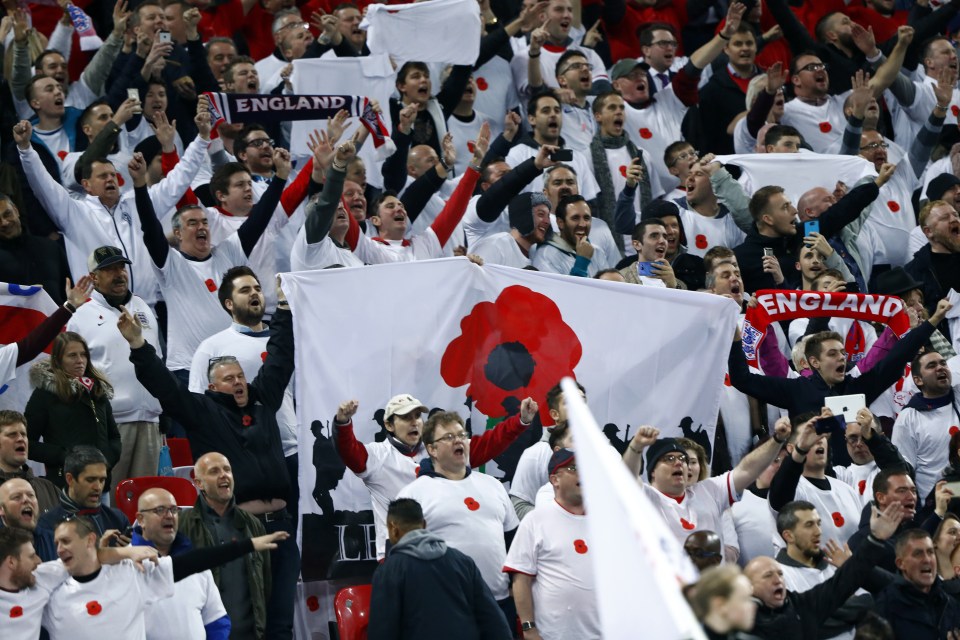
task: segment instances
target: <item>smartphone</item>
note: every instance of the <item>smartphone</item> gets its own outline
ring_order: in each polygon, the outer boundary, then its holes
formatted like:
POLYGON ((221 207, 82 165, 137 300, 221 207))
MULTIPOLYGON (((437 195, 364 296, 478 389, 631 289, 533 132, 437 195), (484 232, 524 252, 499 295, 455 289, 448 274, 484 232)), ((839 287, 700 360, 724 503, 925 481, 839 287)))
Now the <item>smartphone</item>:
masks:
POLYGON ((765 248, 764 247, 763 252, 764 257, 772 257, 774 256, 774 252, 772 248, 765 248))
POLYGON ((172 43, 172 37, 171 32, 162 30, 157 33, 160 43, 172 43))
POLYGON ((650 262, 638 261, 637 266, 637 271, 639 276, 655 277, 653 270, 654 263, 650 262))
MULTIPOLYGON (((128 99, 140 101, 139 91, 135 88, 127 88, 128 99)), ((134 114, 138 114, 142 113, 142 106, 138 105, 134 110, 134 114)))
POLYGON ((954 497, 960 497, 960 481, 953 482, 948 482, 945 487, 952 492, 954 497))
POLYGON ((132 538, 134 531, 133 525, 129 525, 121 534, 122 536, 128 538, 132 538))
POLYGON ((809 236, 813 233, 819 233, 820 229, 819 220, 811 220, 804 223, 803 227, 804 233, 804 237, 809 236))
POLYGON ((825 397, 824 405, 832 411, 835 416, 841 416, 846 423, 856 422, 857 413, 861 409, 866 407, 865 398, 865 394, 854 394, 850 395, 825 397))
POLYGON ((573 151, 570 149, 559 149, 551 153, 549 157, 551 161, 556 162, 572 162, 573 158, 573 151))
POLYGON ((840 416, 832 416, 825 418, 819 418, 815 424, 815 430, 818 435, 826 434, 835 431, 843 431, 845 428, 845 424, 840 416))

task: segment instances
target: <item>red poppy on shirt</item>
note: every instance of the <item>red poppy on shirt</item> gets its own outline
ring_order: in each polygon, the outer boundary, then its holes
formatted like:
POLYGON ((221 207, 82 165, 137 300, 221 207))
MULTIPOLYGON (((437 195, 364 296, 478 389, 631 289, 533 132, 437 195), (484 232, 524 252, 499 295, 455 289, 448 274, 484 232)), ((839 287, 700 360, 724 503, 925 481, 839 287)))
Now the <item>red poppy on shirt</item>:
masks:
POLYGON ((468 141, 467 144, 467 148, 470 153, 474 153, 475 151, 475 143, 472 141, 468 141))
POLYGON ((900 209, 900 204, 895 201, 892 200, 887 203, 889 209, 893 212, 898 212, 900 209))
POLYGON ((822 133, 828 133, 832 130, 832 126, 830 122, 823 122, 819 123, 819 128, 822 133))
POLYGON ((960 116, 960 108, 956 105, 952 105, 951 107, 951 111, 954 116, 955 117, 956 117, 960 116))
POLYGON ((58 152, 57 151, 57 155, 61 161, 63 161, 68 153, 66 150, 62 150, 58 152))
POLYGON ((472 511, 476 511, 480 508, 480 504, 472 497, 464 498, 464 502, 468 509, 472 511))
POLYGON ((253 418, 249 415, 244 415, 242 419, 242 422, 243 426, 248 427, 253 423, 253 418))
POLYGON ((122 175, 118 173, 116 176, 117 178, 118 186, 122 187, 123 185, 124 187, 125 182, 122 175))
POLYGON ((216 283, 211 279, 207 279, 205 282, 206 287, 207 287, 210 292, 215 292, 217 289, 216 283))
POLYGON ((640 128, 639 133, 640 137, 644 139, 649 139, 653 137, 653 134, 651 130, 647 128, 640 128))
POLYGON ((732 386, 732 384, 730 380, 729 373, 727 373, 726 375, 725 373, 724 385, 728 387, 732 386))
POLYGON ((23 616, 23 610, 21 606, 14 606, 10 609, 9 616, 11 618, 18 618, 23 616))
POLYGON ((266 362, 265 361, 269 352, 265 351, 261 353, 261 358, 262 362, 266 362))
POLYGON ((866 480, 859 480, 858 485, 859 492, 862 496, 864 494, 866 486, 866 480))
POLYGON ((479 91, 484 91, 488 89, 488 82, 482 77, 477 78, 475 83, 479 91))
POLYGON ((312 612, 316 612, 320 607, 318 597, 314 595, 312 595, 306 598, 306 603, 308 610, 312 612))
POLYGON ((682 527, 687 530, 691 530, 695 529, 695 525, 692 523, 683 518, 680 518, 680 522, 682 527))
POLYGON ((949 428, 949 434, 952 436, 959 432, 960 432, 960 428, 959 427, 954 425, 949 428))
POLYGON ((86 608, 89 615, 94 616, 99 615, 102 611, 102 607, 99 602, 95 601, 86 602, 86 608))
POLYGON ((845 521, 841 513, 835 512, 831 514, 832 516, 833 522, 835 526, 839 528, 844 526, 845 521))
POLYGON ((708 243, 706 236, 702 234, 698 234, 695 239, 695 246, 700 249, 707 249, 708 243))
POLYGON ((627 168, 624 164, 619 167, 619 171, 621 175, 621 176, 626 177, 626 174, 627 168))
POLYGON ((588 551, 588 547, 584 540, 578 539, 573 541, 575 551, 579 554, 586 554, 588 551))

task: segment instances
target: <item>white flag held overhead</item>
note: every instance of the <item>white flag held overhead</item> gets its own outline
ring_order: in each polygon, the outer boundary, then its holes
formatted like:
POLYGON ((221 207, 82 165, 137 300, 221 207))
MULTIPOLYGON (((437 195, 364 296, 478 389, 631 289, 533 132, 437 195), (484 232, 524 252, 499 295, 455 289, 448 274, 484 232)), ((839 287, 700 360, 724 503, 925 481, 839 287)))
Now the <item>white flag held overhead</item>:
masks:
POLYGON ((583 491, 595 578, 597 604, 600 616, 602 636, 605 640, 632 640, 639 637, 661 640, 706 639, 702 629, 681 592, 681 584, 697 581, 696 570, 677 540, 662 521, 658 512, 643 493, 616 451, 603 436, 598 425, 571 378, 565 378, 561 383, 574 442, 577 468, 583 491))

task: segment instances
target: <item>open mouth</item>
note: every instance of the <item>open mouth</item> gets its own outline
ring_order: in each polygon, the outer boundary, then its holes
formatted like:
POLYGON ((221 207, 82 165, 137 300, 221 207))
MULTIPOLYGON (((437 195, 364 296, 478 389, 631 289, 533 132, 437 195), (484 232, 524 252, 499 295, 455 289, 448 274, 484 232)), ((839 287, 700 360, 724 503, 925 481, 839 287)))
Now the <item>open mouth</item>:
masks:
POLYGON ((54 100, 54 105, 57 107, 63 107, 64 105, 64 99, 62 98, 58 98, 54 100))
POLYGON ((737 284, 733 285, 731 285, 730 290, 731 294, 735 295, 739 295, 742 293, 741 289, 741 285, 737 284))
POLYGON ((463 457, 465 453, 465 448, 463 444, 456 444, 453 449, 453 454, 458 457, 463 457))
POLYGON ((816 448, 815 449, 814 451, 815 455, 820 456, 825 455, 826 451, 826 447, 821 446, 816 448))
POLYGON ((24 506, 21 510, 20 515, 21 513, 21 519, 32 521, 33 517, 35 513, 33 506, 24 506))
POLYGON ((835 372, 836 370, 837 375, 841 376, 845 376, 846 372, 846 366, 843 362, 837 366, 835 372))
POLYGON ((569 30, 571 25, 571 21, 569 20, 563 20, 558 23, 558 25, 563 32, 565 32, 569 30))
POLYGON ((777 587, 773 592, 773 597, 779 601, 785 599, 786 591, 784 587, 777 587))
POLYGON ((249 301, 249 306, 255 308, 259 308, 261 305, 261 300, 258 298, 254 298, 249 301))
POLYGON ((255 78, 248 80, 247 85, 247 89, 252 92, 257 92, 259 89, 259 80, 255 78))
POLYGON ((418 429, 411 429, 407 434, 408 439, 415 440, 419 439, 420 437, 420 433, 418 429))
POLYGON ((17 445, 14 450, 17 453, 21 453, 26 454, 27 452, 27 447, 26 443, 21 445, 17 445))
POLYGON ((225 480, 218 483, 217 486, 218 489, 227 490, 231 489, 230 488, 230 482, 226 480, 225 480))

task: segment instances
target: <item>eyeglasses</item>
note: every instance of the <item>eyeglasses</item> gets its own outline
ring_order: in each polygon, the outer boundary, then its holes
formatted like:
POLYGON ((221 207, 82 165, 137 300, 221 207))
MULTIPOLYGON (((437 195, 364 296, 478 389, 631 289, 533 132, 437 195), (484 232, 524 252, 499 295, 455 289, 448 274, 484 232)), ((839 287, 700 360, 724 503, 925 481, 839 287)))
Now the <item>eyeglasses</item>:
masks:
POLYGON ((859 435, 852 435, 850 436, 846 436, 845 439, 846 443, 851 445, 855 445, 863 442, 863 438, 859 435))
POLYGON ((585 68, 591 71, 593 70, 593 66, 591 63, 581 62, 576 62, 568 65, 565 69, 561 74, 565 73, 570 70, 579 71, 585 68))
POLYGON ((151 509, 146 509, 140 510, 140 513, 148 513, 163 517, 167 515, 175 516, 179 515, 181 508, 175 505, 173 506, 161 506, 151 509))
POLYGON ((571 464, 566 466, 558 468, 557 471, 565 470, 571 473, 576 473, 577 471, 577 465, 575 464, 571 464))
POLYGON ((670 166, 674 166, 679 162, 688 160, 689 159, 695 159, 699 158, 699 151, 695 149, 690 151, 686 151, 682 152, 675 157, 672 162, 670 166))
POLYGON ((870 150, 885 149, 889 148, 889 144, 885 142, 874 142, 860 147, 860 151, 870 150))
POLYGON ((673 464, 678 461, 679 461, 685 464, 689 464, 689 457, 685 454, 673 453, 675 454, 667 454, 660 458, 660 462, 665 462, 668 464, 673 464))
POLYGON ((822 62, 820 63, 810 63, 798 69, 798 71, 805 71, 814 72, 818 71, 827 70, 828 66, 822 62))
POLYGON ((678 41, 674 40, 659 40, 651 43, 651 46, 657 46, 663 48, 676 48, 678 45, 678 41))
POLYGON ((457 433, 450 433, 438 438, 433 440, 433 444, 437 444, 439 442, 452 443, 455 441, 466 441, 470 437, 468 433, 464 431, 457 433))
POLYGON ((251 147, 258 148, 265 145, 274 146, 274 140, 271 138, 257 138, 259 139, 250 140, 246 143, 245 147, 251 147))

